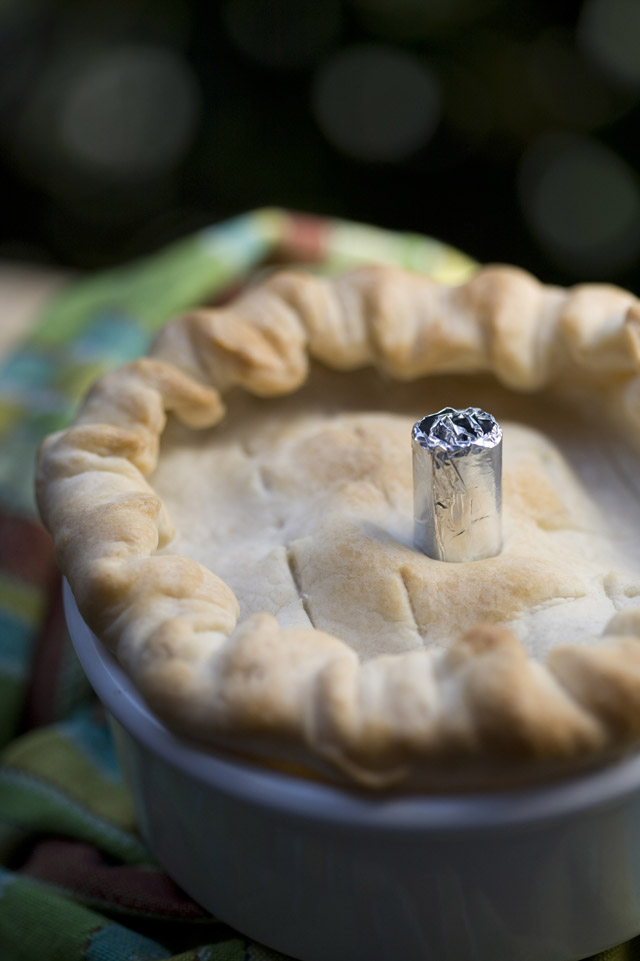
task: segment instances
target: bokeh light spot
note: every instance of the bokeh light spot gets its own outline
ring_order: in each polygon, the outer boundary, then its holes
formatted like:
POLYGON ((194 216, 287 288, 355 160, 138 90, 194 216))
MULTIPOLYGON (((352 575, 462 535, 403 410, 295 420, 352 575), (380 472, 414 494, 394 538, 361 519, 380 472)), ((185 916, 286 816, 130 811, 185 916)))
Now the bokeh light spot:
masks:
POLYGON ((294 69, 317 61, 338 39, 342 26, 342 8, 338 0, 272 0, 265 6, 264 0, 229 0, 224 10, 224 19, 229 36, 233 42, 247 57, 264 66, 279 69, 294 69))
POLYGON ((581 274, 604 276, 627 267, 640 253, 640 188, 634 172, 622 158, 604 145, 588 138, 565 134, 549 134, 540 138, 531 145, 523 157, 520 172, 520 193, 523 210, 532 232, 551 257, 562 268, 581 274))
POLYGON ((60 132, 63 148, 76 165, 95 176, 130 179, 168 172, 180 162, 192 142, 200 112, 200 95, 196 81, 186 61, 176 52, 152 45, 130 44, 103 51, 80 67, 74 83, 67 91, 61 109, 60 132))
POLYGON ((438 81, 427 65, 412 55, 384 45, 366 44, 345 48, 321 65, 316 75, 313 91, 313 108, 318 123, 328 140, 344 153, 361 160, 373 162, 397 162, 411 154, 429 140, 438 123, 440 115, 440 90, 438 81))
POLYGON ((640 3, 636 0, 586 0, 580 14, 577 29, 578 42, 582 50, 602 68, 609 78, 623 86, 636 90, 640 88, 640 3))
POLYGON ((485 17, 501 0, 352 0, 368 28, 378 36, 390 39, 414 42, 418 39, 423 39, 435 34, 456 30, 485 17))
POLYGON ((578 53, 572 32, 550 27, 537 36, 528 49, 527 68, 529 87, 536 101, 549 117, 578 129, 587 131, 615 118, 620 109, 617 99, 606 87, 603 81, 578 53))

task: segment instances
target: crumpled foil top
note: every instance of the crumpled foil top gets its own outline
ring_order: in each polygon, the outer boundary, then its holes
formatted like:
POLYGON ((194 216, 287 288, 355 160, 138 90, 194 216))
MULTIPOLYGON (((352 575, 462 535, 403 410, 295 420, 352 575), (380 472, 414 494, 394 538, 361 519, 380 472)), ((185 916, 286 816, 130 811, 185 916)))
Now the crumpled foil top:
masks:
POLYGON ((448 454, 464 453, 475 448, 491 448, 497 446, 502 439, 501 427, 492 415, 476 407, 469 407, 463 410, 447 407, 434 414, 430 414, 413 426, 413 438, 424 448, 434 452, 439 449, 448 454))

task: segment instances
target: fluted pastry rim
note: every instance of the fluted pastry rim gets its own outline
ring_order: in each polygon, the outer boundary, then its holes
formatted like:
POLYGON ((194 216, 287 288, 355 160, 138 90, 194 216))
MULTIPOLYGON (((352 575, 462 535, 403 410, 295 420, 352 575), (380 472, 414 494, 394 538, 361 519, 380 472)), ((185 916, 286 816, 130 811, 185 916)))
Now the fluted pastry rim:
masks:
POLYGON ((37 495, 41 516, 53 536, 59 566, 68 579, 84 619, 118 657, 147 701, 170 725, 202 740, 340 775, 369 789, 393 786, 462 787, 501 783, 561 772, 636 742, 640 734, 640 610, 631 607, 615 615, 597 646, 560 645, 543 664, 532 661, 509 630, 480 624, 452 642, 447 652, 418 651, 362 663, 344 641, 312 628, 281 628, 273 616, 259 613, 238 624, 238 601, 223 580, 192 559, 156 552, 171 538, 171 525, 162 501, 145 478, 154 470, 168 411, 191 428, 214 427, 224 416, 223 394, 236 385, 264 398, 290 393, 305 383, 311 358, 343 372, 374 365, 396 379, 411 379, 432 374, 489 371, 508 388, 533 391, 570 376, 623 405, 629 422, 638 422, 639 302, 633 295, 609 285, 582 285, 569 290, 544 285, 522 270, 502 266, 482 268, 466 283, 454 288, 393 267, 370 267, 330 280, 292 269, 273 274, 225 308, 195 310, 166 326, 148 356, 103 376, 92 389, 72 427, 45 440, 38 461, 37 495))

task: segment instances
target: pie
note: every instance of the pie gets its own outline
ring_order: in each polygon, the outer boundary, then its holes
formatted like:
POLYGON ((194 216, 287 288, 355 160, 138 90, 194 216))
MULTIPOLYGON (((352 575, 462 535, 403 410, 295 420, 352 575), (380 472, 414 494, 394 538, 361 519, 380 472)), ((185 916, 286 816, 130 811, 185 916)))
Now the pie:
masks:
POLYGON ((634 750, 640 740, 640 304, 632 294, 610 286, 549 287, 514 267, 487 267, 462 286, 450 287, 392 267, 370 267, 331 280, 293 269, 274 273, 223 308, 197 310, 167 325, 148 355, 99 379, 71 428, 47 438, 39 456, 37 492, 41 514, 54 539, 58 560, 86 621, 118 658, 152 709, 173 729, 206 744, 306 774, 372 789, 450 790, 500 787, 558 777, 634 750), (465 563, 436 561, 414 548, 410 428, 420 417, 444 407, 479 406, 495 415, 504 430, 503 549, 496 557, 465 563))

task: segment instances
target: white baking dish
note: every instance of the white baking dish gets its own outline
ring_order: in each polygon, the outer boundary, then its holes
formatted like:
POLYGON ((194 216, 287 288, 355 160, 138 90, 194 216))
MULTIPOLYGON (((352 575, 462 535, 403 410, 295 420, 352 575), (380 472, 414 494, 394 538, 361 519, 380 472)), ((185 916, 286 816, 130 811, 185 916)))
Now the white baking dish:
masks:
POLYGON ((495 795, 375 797, 285 775, 218 755, 174 735, 149 712, 121 668, 81 619, 69 588, 64 585, 67 619, 76 651, 92 686, 112 717, 123 767, 133 793, 141 832, 158 861, 193 898, 240 932, 305 961, 574 961, 640 934, 640 757, 635 756, 563 783, 495 795))

